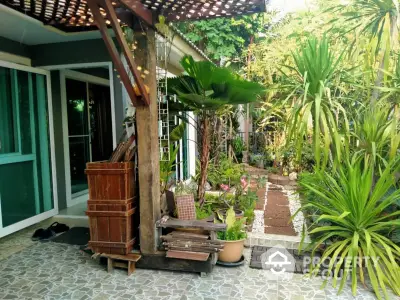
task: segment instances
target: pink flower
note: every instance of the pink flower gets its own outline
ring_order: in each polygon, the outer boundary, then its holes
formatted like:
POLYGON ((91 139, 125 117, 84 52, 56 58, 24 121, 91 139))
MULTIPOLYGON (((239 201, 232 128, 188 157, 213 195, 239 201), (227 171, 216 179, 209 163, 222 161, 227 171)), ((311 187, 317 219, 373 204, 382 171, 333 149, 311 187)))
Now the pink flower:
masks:
POLYGON ((230 189, 228 185, 222 184, 220 184, 220 188, 225 191, 228 191, 230 189))
POLYGON ((242 178, 240 179, 241 183, 243 189, 247 187, 248 184, 245 178, 242 178))

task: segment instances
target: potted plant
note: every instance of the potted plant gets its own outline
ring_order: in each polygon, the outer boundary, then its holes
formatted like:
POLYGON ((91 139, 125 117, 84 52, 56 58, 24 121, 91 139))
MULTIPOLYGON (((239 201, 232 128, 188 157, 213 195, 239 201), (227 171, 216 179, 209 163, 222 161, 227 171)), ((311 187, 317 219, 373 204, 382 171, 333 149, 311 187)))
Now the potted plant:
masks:
POLYGON ((220 252, 218 257, 219 261, 229 263, 233 263, 237 262, 241 260, 244 247, 244 242, 247 237, 245 229, 246 218, 236 219, 235 214, 233 207, 230 207, 227 212, 225 217, 218 215, 218 218, 224 222, 227 226, 226 231, 222 232, 218 232, 218 239, 224 242, 224 251, 220 252))

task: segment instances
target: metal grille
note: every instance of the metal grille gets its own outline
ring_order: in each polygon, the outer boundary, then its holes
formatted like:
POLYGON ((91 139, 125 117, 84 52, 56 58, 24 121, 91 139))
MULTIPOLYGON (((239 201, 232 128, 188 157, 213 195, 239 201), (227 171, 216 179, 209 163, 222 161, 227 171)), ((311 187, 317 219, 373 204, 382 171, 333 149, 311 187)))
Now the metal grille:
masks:
POLYGON ((162 161, 168 161, 171 159, 170 154, 169 129, 169 109, 168 105, 167 84, 167 79, 168 73, 167 68, 169 56, 169 52, 171 47, 171 43, 169 39, 157 34, 156 40, 156 44, 157 74, 157 87, 158 109, 159 135, 160 159, 162 161))

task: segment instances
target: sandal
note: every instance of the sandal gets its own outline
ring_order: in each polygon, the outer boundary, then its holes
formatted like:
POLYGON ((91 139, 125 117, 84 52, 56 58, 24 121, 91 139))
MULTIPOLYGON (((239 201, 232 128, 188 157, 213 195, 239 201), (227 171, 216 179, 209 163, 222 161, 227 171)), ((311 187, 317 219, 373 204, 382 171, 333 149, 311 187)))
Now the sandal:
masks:
POLYGON ((58 222, 53 222, 48 228, 48 230, 50 230, 54 232, 56 234, 64 232, 69 230, 70 229, 69 226, 66 225, 58 222))
POLYGON ((42 234, 44 230, 45 229, 39 228, 41 229, 37 229, 34 233, 31 238, 33 240, 31 241, 36 241, 40 240, 42 234))
POLYGON ((39 228, 41 229, 37 229, 32 236, 31 240, 36 241, 47 240, 54 236, 56 234, 50 229, 45 229, 39 228))

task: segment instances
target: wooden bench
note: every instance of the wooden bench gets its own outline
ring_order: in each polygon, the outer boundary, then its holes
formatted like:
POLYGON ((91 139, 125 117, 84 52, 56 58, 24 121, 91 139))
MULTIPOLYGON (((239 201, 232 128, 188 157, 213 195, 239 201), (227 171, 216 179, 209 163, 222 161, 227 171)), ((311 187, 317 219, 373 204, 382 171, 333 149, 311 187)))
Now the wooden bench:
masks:
POLYGON ((126 255, 106 254, 102 254, 99 256, 106 258, 107 258, 107 269, 108 273, 114 272, 113 271, 114 267, 122 268, 127 269, 128 273, 128 277, 129 276, 135 271, 135 266, 136 262, 138 262, 141 257, 141 255, 131 253, 126 255))
POLYGON ((163 247, 167 250, 166 257, 189 260, 203 261, 207 261, 211 254, 211 264, 215 265, 218 257, 218 252, 223 250, 223 243, 217 240, 216 236, 216 232, 226 230, 226 224, 216 224, 212 222, 208 222, 203 220, 182 220, 173 218, 168 216, 165 216, 156 223, 157 227, 179 229, 197 229, 208 232, 207 234, 203 234, 180 231, 175 231, 161 237, 163 241, 163 247))

